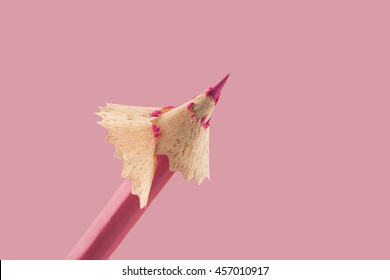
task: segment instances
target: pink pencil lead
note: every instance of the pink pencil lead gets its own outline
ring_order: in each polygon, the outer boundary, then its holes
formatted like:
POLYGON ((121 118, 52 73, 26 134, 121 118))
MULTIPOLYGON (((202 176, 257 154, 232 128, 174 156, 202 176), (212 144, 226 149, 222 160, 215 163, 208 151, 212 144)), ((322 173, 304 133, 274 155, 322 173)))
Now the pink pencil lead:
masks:
POLYGON ((226 76, 218 83, 213 87, 206 92, 206 95, 211 97, 214 99, 215 103, 217 103, 221 93, 222 89, 224 86, 226 82, 229 77, 230 74, 229 74, 226 76))

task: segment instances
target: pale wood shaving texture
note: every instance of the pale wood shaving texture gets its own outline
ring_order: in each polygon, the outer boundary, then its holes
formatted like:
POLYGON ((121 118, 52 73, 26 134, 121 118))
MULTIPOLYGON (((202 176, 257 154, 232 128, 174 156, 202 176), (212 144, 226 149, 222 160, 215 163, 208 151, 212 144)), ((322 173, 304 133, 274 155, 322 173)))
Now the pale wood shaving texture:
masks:
POLYGON ((160 127, 161 135, 157 140, 157 155, 165 155, 169 156, 170 168, 173 171, 181 171, 186 181, 194 177, 199 185, 205 177, 210 178, 209 173, 209 130, 202 127, 200 121, 204 116, 208 119, 215 105, 213 101, 202 93, 191 101, 177 108, 171 110, 152 122, 156 124, 160 127), (195 118, 192 117, 192 112, 186 107, 192 102, 194 102, 193 112, 195 113, 195 118))
POLYGON ((155 142, 151 128, 150 117, 150 113, 157 108, 149 107, 137 107, 115 104, 107 104, 107 106, 102 108, 98 114, 103 118, 99 123, 108 130, 108 134, 106 140, 112 143, 116 147, 115 156, 123 161, 122 177, 126 178, 132 182, 132 193, 138 195, 140 199, 140 207, 143 208, 147 203, 148 198, 156 167, 155 146, 155 142))
POLYGON ((132 193, 140 196, 140 208, 146 206, 157 163, 156 155, 168 155, 171 171, 181 171, 186 181, 195 178, 199 185, 205 177, 209 178, 209 129, 203 127, 201 122, 208 121, 215 106, 214 101, 202 93, 189 102, 177 108, 170 108, 162 109, 155 107, 139 107, 107 103, 98 114, 103 119, 98 123, 107 129, 108 133, 106 139, 116 147, 115 156, 123 161, 122 177, 126 178, 132 182, 132 193), (153 137, 152 123, 156 124, 160 130, 160 136, 153 137), (160 116, 152 118, 150 113, 159 109, 163 112, 160 116), (189 103, 193 105, 189 110, 189 103))
POLYGON ((215 107, 215 102, 210 98, 205 95, 207 94, 201 93, 192 100, 195 104, 193 108, 193 111, 195 115, 197 120, 201 120, 204 116, 206 121, 210 118, 213 111, 215 107))

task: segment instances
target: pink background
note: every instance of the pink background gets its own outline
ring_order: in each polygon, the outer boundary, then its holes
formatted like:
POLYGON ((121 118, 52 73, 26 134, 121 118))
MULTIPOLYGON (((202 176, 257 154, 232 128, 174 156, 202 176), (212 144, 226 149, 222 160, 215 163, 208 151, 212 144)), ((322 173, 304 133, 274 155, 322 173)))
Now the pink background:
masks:
POLYGON ((0 259, 63 259, 120 184, 121 162, 113 157, 113 146, 104 141, 105 130, 95 123, 100 119, 92 113, 107 102, 149 106, 180 105, 230 72, 230 77, 214 114, 211 126, 211 180, 197 186, 194 181, 184 183, 182 176, 177 173, 114 254, 115 259, 390 259, 390 135, 389 131, 390 109, 389 1, 229 1, 117 1, 4 1, 0 1, 0 80, 1 104, 0 248, 0 259))

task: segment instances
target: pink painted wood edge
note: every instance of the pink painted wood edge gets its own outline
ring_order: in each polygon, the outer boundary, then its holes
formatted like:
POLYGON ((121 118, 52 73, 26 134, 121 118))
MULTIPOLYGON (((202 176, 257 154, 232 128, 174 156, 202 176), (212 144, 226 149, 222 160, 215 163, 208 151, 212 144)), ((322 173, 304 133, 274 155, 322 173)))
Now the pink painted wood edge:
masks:
POLYGON ((131 184, 128 180, 124 180, 122 184, 85 233, 67 256, 66 259, 108 259, 149 206, 154 199, 169 180, 174 172, 169 170, 169 160, 167 156, 157 156, 157 166, 150 192, 147 206, 142 209, 139 206, 139 196, 131 194, 131 184))

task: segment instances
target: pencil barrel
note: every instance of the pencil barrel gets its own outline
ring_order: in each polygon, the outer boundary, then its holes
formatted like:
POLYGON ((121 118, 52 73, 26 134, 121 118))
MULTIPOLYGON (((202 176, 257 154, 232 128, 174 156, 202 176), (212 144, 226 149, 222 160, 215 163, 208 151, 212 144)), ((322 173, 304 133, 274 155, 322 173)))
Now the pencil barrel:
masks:
POLYGON ((84 259, 97 260, 108 259, 125 237, 126 235, 136 223, 154 199, 169 180, 174 172, 169 170, 169 161, 167 156, 157 156, 157 166, 150 191, 148 203, 146 207, 140 209, 139 196, 131 194, 131 184, 128 180, 124 180, 122 184, 97 217, 65 259, 84 259))

